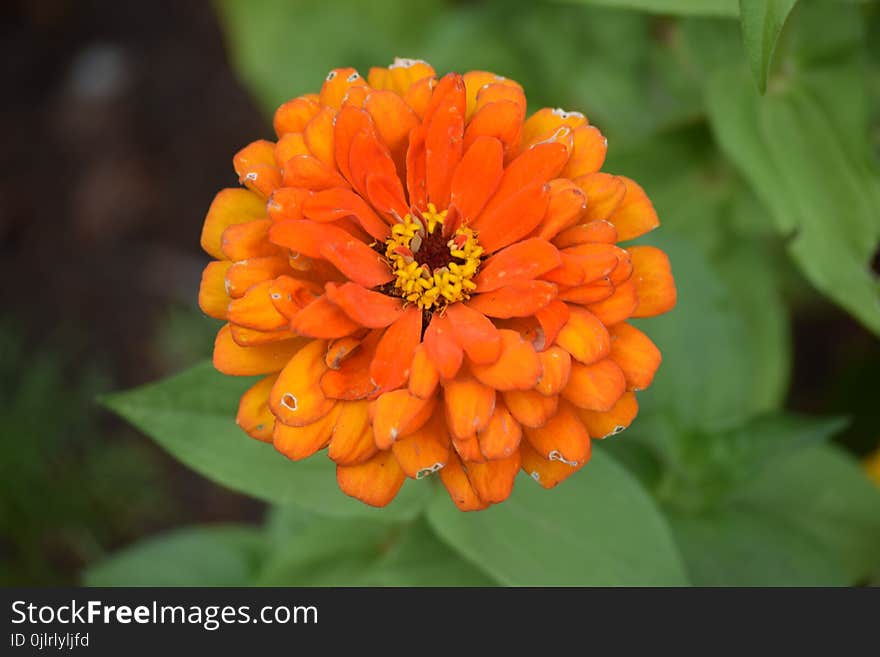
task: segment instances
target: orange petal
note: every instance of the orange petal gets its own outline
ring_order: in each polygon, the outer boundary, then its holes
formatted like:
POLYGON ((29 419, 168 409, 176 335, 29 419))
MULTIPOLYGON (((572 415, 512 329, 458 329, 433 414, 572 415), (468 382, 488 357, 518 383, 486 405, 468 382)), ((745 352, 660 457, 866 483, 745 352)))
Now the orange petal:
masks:
POLYGON ((544 239, 532 238, 511 245, 487 259, 481 266, 475 280, 477 293, 489 292, 512 283, 531 280, 561 264, 561 258, 556 248, 544 239))
POLYGON ((537 236, 547 240, 553 239, 557 234, 578 222, 583 215, 587 205, 587 197, 572 181, 564 179, 558 179, 550 182, 550 198, 548 208, 542 222, 537 231, 537 236))
POLYGON ((610 337, 605 325, 590 312, 576 306, 569 306, 570 314, 569 320, 559 333, 555 342, 583 364, 589 364, 606 357, 610 351, 610 337))
POLYGON ((416 348, 413 355, 408 382, 408 388, 411 394, 420 398, 427 398, 434 393, 439 383, 440 376, 438 371, 429 358, 424 344, 420 344, 416 348))
POLYGON ((570 313, 569 306, 555 298, 547 305, 535 312, 535 317, 538 322, 543 333, 543 350, 554 344, 560 331, 569 320, 570 313))
POLYGON ((373 206, 381 213, 403 216, 408 210, 402 185, 397 175, 396 166, 387 147, 380 140, 373 130, 364 129, 353 136, 349 160, 353 184, 360 191, 366 194, 373 206), (371 184, 370 178, 374 179, 371 184))
POLYGON ((600 220, 606 220, 613 214, 623 200, 627 192, 627 186, 624 178, 607 173, 597 172, 577 178, 574 182, 586 193, 588 202, 586 211, 583 217, 585 221, 600 220))
POLYGON ((463 359, 463 351, 455 339, 449 318, 438 313, 434 313, 430 324, 425 332, 423 340, 426 355, 443 379, 449 379, 453 378, 461 366, 463 359))
POLYGON ((227 259, 234 261, 239 261, 259 257, 280 255, 284 252, 269 240, 269 231, 273 221, 269 219, 261 219, 230 225, 224 230, 221 238, 222 252, 227 259))
POLYGON ((419 125, 411 131, 406 157, 406 183, 410 204, 421 211, 427 208, 426 163, 426 147, 425 142, 426 130, 424 125, 419 125))
POLYGON ((522 465, 522 470, 543 487, 549 489, 554 487, 583 467, 584 463, 579 463, 573 467, 566 463, 556 460, 552 461, 543 457, 527 443, 523 443, 520 450, 522 465))
POLYGON ((510 197, 518 193, 525 187, 532 185, 542 185, 557 177, 566 162, 568 155, 568 151, 561 143, 543 143, 526 150, 510 163, 505 170, 496 192, 484 209, 484 213, 490 212, 508 201, 510 197))
POLYGON ((303 96, 291 100, 281 105, 275 112, 273 122, 276 133, 280 138, 287 133, 301 132, 309 121, 320 109, 320 105, 316 96, 303 96))
POLYGON ((436 79, 432 75, 423 78, 413 83, 403 95, 404 100, 420 120, 424 119, 428 107, 436 84, 436 79))
POLYGON ((574 147, 567 163, 561 174, 564 178, 574 178, 598 172, 604 163, 607 150, 607 140, 595 126, 583 126, 573 130, 574 147))
POLYGON ((300 335, 315 338, 328 339, 344 337, 360 329, 360 325, 349 317, 345 312, 326 297, 326 295, 322 295, 300 310, 290 321, 291 329, 300 335))
POLYGON ((392 452, 406 475, 411 478, 420 479, 433 473, 443 468, 449 459, 449 447, 450 441, 442 413, 437 409, 429 420, 417 430, 395 441, 392 446, 392 452))
POLYGON ((275 416, 282 422, 291 426, 304 426, 315 422, 326 414, 333 408, 335 401, 325 397, 318 384, 322 375, 327 370, 323 359, 326 348, 326 342, 319 340, 311 340, 292 357, 281 372, 272 389, 269 398, 269 406, 275 416))
POLYGON ((270 375, 260 380, 245 392, 240 400, 236 418, 236 422, 247 434, 256 439, 265 442, 271 442, 275 421, 274 417, 268 405, 268 396, 278 375, 270 375))
POLYGON ((348 183, 336 170, 315 157, 307 155, 297 155, 289 160, 284 164, 283 183, 284 187, 300 187, 315 191, 337 187, 347 187, 348 183))
POLYGON ((409 306, 387 329, 380 340, 374 357, 370 365, 370 376, 381 391, 393 390, 405 384, 409 375, 414 352, 421 339, 422 313, 416 306, 409 306))
POLYGON ((248 328, 233 324, 230 324, 230 331, 233 341, 238 345, 242 347, 250 347, 260 345, 266 345, 300 337, 287 328, 273 331, 261 331, 248 328))
POLYGON ((485 458, 480 450, 479 442, 475 435, 471 435, 463 438, 458 438, 452 435, 452 443, 454 450, 465 463, 470 462, 484 462, 485 458))
POLYGON ((268 214, 271 219, 276 222, 288 219, 302 220, 304 218, 303 213, 303 207, 307 199, 315 193, 309 190, 301 188, 295 188, 283 187, 274 191, 267 205, 268 214))
POLYGON ((588 305, 588 309, 606 326, 611 326, 623 321, 631 316, 638 306, 638 299, 635 284, 629 280, 617 286, 613 294, 602 301, 588 305))
POLYGON ((449 205, 451 181, 453 173, 462 155, 466 99, 464 83, 460 75, 451 73, 443 77, 436 86, 424 120, 425 134, 425 170, 428 199, 443 209, 449 205))
POLYGON ((609 411, 603 412, 592 411, 579 409, 578 414, 590 434, 594 438, 600 439, 615 435, 626 429, 636 417, 638 410, 638 405, 635 393, 627 390, 609 411))
POLYGON ((397 217, 402 217, 407 214, 409 207, 406 203, 403 187, 397 175, 379 174, 371 174, 366 177, 366 195, 372 205, 386 216, 396 220, 397 217))
POLYGON ((476 140, 486 137, 491 137, 499 140, 503 145, 505 154, 515 152, 520 143, 524 108, 516 103, 508 100, 500 100, 488 104, 479 109, 472 117, 464 134, 464 148, 468 149, 476 140))
POLYGON ((572 467, 582 464, 590 458, 590 436, 571 405, 563 401, 559 405, 556 413, 541 427, 536 428, 527 426, 523 429, 526 440, 540 455, 552 461, 561 461, 572 467))
POLYGON ((477 433, 477 438, 481 452, 486 458, 491 460, 507 458, 516 451, 520 443, 522 432, 521 425, 514 418, 501 399, 497 399, 494 412, 485 428, 477 433))
POLYGON ((553 240, 554 245, 561 249, 586 243, 597 243, 614 244, 617 240, 617 232, 613 225, 606 221, 600 219, 572 226, 559 233, 553 240))
POLYGON ((394 441, 415 431, 425 424, 432 414, 436 405, 436 397, 422 399, 412 396, 405 388, 381 394, 376 401, 371 404, 370 410, 376 444, 381 449, 389 449, 394 441))
POLYGON ((509 497, 521 465, 520 453, 516 451, 510 456, 503 459, 493 460, 482 463, 467 462, 467 476, 480 499, 488 503, 493 504, 502 502, 509 497))
POLYGON ((472 436, 486 427, 494 411, 495 401, 495 390, 483 384, 469 376, 460 374, 456 379, 443 383, 446 418, 446 423, 453 437, 459 439, 464 439, 472 436))
MULTIPOLYGON (((350 105, 342 108, 336 117, 334 135, 334 141, 335 159, 339 170, 345 178, 354 184, 354 178, 351 171, 350 164, 352 146, 356 135, 362 132, 373 132, 375 128, 368 112, 362 109, 350 105)), ((358 188, 361 193, 365 192, 365 188, 358 188)))
POLYGON ((224 189, 217 193, 209 208, 204 223, 201 236, 201 245, 204 251, 213 257, 221 260, 226 258, 222 248, 222 242, 221 238, 226 228, 233 224, 249 222, 266 217, 266 201, 256 194, 246 189, 231 188, 224 189))
POLYGON ((496 362, 488 365, 472 364, 472 373, 481 383, 498 390, 525 390, 533 387, 541 374, 541 363, 531 343, 525 341, 518 332, 502 328, 499 332, 502 343, 501 352, 496 362))
POLYGON ((491 137, 480 137, 470 145, 456 167, 451 183, 451 205, 455 206, 464 224, 472 222, 479 214, 489 199, 495 193, 503 173, 503 148, 501 142, 491 137))
POLYGON ((409 90, 411 86, 424 78, 431 78, 436 74, 432 66, 426 62, 417 59, 395 58, 394 63, 386 68, 374 67, 369 70, 368 81, 370 86, 376 89, 389 89, 403 96, 409 90))
POLYGON ((611 328, 611 357, 617 364, 623 372, 628 388, 636 390, 643 390, 650 386, 662 359, 661 353, 654 343, 641 331, 628 323, 622 323, 611 328))
POLYGON ((592 304, 608 298, 614 293, 615 287, 607 277, 605 277, 585 285, 567 288, 560 288, 558 294, 558 298, 563 301, 584 305, 592 304))
POLYGON ((590 365, 573 362, 568 383, 562 392, 562 396, 576 406, 583 409, 598 411, 608 411, 614 406, 626 390, 626 380, 622 369, 610 358, 606 358, 590 365))
POLYGON ((476 103, 474 109, 476 114, 486 107, 500 101, 510 102, 521 108, 521 112, 519 122, 521 125, 525 117, 526 99, 522 86, 512 80, 498 76, 496 80, 491 81, 477 90, 476 103))
POLYGON ((633 275, 632 279, 635 285, 638 299, 638 305, 632 317, 652 317, 669 311, 676 305, 677 293, 668 258, 664 252, 654 247, 648 246, 637 246, 629 249, 633 270, 633 275))
MULTIPOLYGON (((283 172, 284 166, 288 161, 297 156, 312 154, 304 139, 303 132, 285 134, 275 145, 274 154, 275 161, 277 165, 283 172)), ((280 188, 273 191, 273 196, 282 189, 293 189, 291 188, 280 188)))
POLYGON ((341 241, 350 239, 350 235, 337 226, 322 224, 307 220, 285 220, 271 224, 269 231, 269 239, 275 244, 290 249, 292 252, 302 254, 311 258, 321 258, 321 246, 327 238, 341 241))
POLYGON ((333 222, 348 217, 353 217, 362 228, 375 239, 385 241, 390 235, 390 229, 387 223, 376 214, 363 198, 348 188, 333 188, 318 192, 308 198, 303 205, 302 213, 305 217, 318 222, 333 222))
POLYGON ((586 284, 609 276, 620 263, 624 250, 612 244, 596 243, 585 243, 563 249, 562 253, 571 259, 581 271, 581 279, 577 285, 586 284))
POLYGON ((388 296, 374 291, 369 290, 358 284, 349 282, 339 285, 328 283, 326 287, 327 297, 343 310, 348 316, 360 325, 369 328, 385 328, 400 318, 404 313, 402 299, 388 296))
POLYGON ((239 177, 239 181, 250 189, 267 199, 273 190, 280 186, 281 176, 275 161, 275 143, 265 140, 258 140, 241 149, 234 157, 233 162, 234 168, 239 177))
POLYGON ((301 339, 293 339, 281 342, 244 348, 235 343, 232 337, 228 323, 218 333, 214 346, 213 359, 214 367, 222 373, 235 376, 249 376, 279 372, 306 342, 301 339))
POLYGON ((233 300, 228 306, 228 319, 232 323, 259 331, 272 331, 287 327, 288 319, 277 310, 270 296, 270 289, 272 281, 266 280, 251 287, 243 297, 233 300))
POLYGON ((466 117, 469 120, 476 109, 477 103, 477 97, 480 90, 492 83, 499 81, 500 77, 497 74, 486 71, 469 71, 462 75, 466 91, 467 106, 466 117))
POLYGON ((338 235, 331 237, 325 234, 325 239, 320 248, 321 255, 352 281, 368 288, 376 287, 392 280, 393 276, 389 267, 381 255, 362 242, 350 236, 344 237, 338 235))
POLYGON ((391 153, 393 158, 399 169, 403 165, 410 131, 419 124, 419 119, 413 111, 399 95, 391 91, 379 90, 374 90, 367 97, 364 104, 364 109, 370 114, 380 137, 391 153))
POLYGON ((609 280, 617 287, 631 278, 633 268, 629 252, 624 249, 617 250, 618 260, 618 264, 608 276, 609 280))
POLYGON ((377 386, 370 376, 370 364, 373 360, 378 343, 382 333, 374 330, 365 338, 351 355, 341 361, 336 368, 328 369, 321 378, 320 383, 323 394, 330 398, 353 400, 365 399, 374 397, 378 391, 377 386))
POLYGON ((531 316, 547 305, 555 298, 557 289, 555 285, 545 281, 533 280, 524 282, 515 283, 484 294, 478 294, 466 303, 471 309, 490 317, 503 318, 531 316))
POLYGON ((504 202, 493 205, 482 212, 472 225, 477 234, 480 245, 490 254, 525 237, 540 223, 546 212, 549 201, 549 187, 540 181, 523 187, 517 192, 506 197, 504 202))
POLYGON ((230 301, 230 297, 226 289, 225 276, 232 263, 228 261, 212 261, 204 269, 201 280, 198 299, 199 306, 206 315, 218 319, 226 319, 227 309, 230 301))
POLYGON ((300 311, 315 300, 321 293, 321 288, 314 283, 290 276, 282 275, 272 281, 269 290, 270 299, 277 310, 289 320, 298 315, 300 311))
POLYGON ((628 178, 620 176, 626 187, 626 192, 622 201, 611 215, 607 217, 608 221, 614 225, 618 233, 619 240, 624 241, 633 239, 654 229, 659 225, 659 220, 653 205, 642 188, 635 182, 628 178))
POLYGON ((255 285, 274 279, 279 276, 292 273, 288 258, 279 256, 265 256, 234 263, 228 270, 225 275, 224 285, 230 297, 237 298, 243 297, 248 290, 255 285))
POLYGON ((449 306, 446 311, 446 315, 449 319, 455 341, 461 346, 472 362, 480 364, 491 364, 497 360, 501 352, 501 338, 496 327, 486 316, 479 313, 460 302, 449 306))
POLYGON ((366 461, 375 454, 378 450, 373 439, 372 430, 368 415, 368 401, 350 401, 337 403, 340 409, 328 447, 328 456, 339 465, 352 465, 366 461))
POLYGON ((335 170, 336 166, 334 140, 334 123, 337 112, 332 107, 326 106, 308 122, 303 131, 303 140, 310 153, 329 168, 335 170))
POLYGON ((440 471, 440 477, 452 500, 461 511, 471 511, 484 509, 488 504, 480 499, 467 476, 460 459, 455 453, 450 452, 449 462, 440 471))
POLYGON ((538 392, 545 395, 558 395, 567 384, 571 369, 571 357, 569 352, 556 345, 546 350, 538 353, 542 368, 542 372, 535 387, 538 392))
POLYGON ((503 396, 505 405, 517 422, 524 426, 533 427, 543 426, 556 412, 558 405, 558 396, 545 396, 533 390, 522 390, 520 391, 504 391, 503 396))
POLYGON ((545 140, 558 131, 561 127, 565 126, 572 130, 588 124, 586 117, 578 112, 567 112, 559 108, 542 108, 533 114, 524 122, 523 131, 523 144, 524 148, 545 140))
POLYGON ((390 450, 380 451, 367 461, 356 465, 346 466, 341 465, 337 466, 337 482, 341 490, 348 495, 354 497, 371 506, 378 507, 386 506, 394 498, 406 479, 405 475, 390 450))
POLYGON ((355 69, 350 68, 337 68, 330 71, 323 84, 319 96, 320 103, 336 109, 341 107, 343 100, 350 89, 354 86, 366 86, 367 82, 363 79, 355 69))
POLYGON ((310 424, 301 426, 290 426, 280 422, 275 423, 272 439, 274 445, 277 450, 292 460, 300 460, 310 457, 328 444, 332 436, 335 423, 341 409, 341 404, 337 404, 322 417, 310 424))

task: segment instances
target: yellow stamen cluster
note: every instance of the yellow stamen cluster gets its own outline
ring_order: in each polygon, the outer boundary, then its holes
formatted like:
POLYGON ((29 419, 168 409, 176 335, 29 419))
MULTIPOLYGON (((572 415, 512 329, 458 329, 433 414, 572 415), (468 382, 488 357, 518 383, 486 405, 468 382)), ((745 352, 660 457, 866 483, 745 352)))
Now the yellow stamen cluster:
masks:
POLYGON ((483 249, 478 243, 474 231, 466 227, 459 227, 445 244, 448 251, 448 258, 444 257, 445 263, 432 269, 428 263, 419 261, 418 255, 420 250, 428 247, 429 240, 435 242, 441 235, 447 214, 446 210, 439 212, 433 204, 428 204, 428 209, 421 213, 421 219, 406 214, 402 222, 392 226, 392 235, 386 242, 386 255, 396 277, 394 286, 400 295, 409 302, 416 303, 422 309, 441 309, 448 304, 468 299, 476 286, 472 279, 478 269, 483 249))

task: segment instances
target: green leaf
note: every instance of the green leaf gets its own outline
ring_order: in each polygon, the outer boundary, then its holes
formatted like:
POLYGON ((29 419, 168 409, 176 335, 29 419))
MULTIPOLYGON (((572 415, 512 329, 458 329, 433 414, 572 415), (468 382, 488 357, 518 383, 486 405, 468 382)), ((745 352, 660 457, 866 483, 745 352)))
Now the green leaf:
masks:
MULTIPOLYGON (((667 466, 666 474, 656 489, 659 497, 667 506, 694 511, 704 511, 723 508, 728 501, 736 496, 743 485, 766 473, 772 473, 775 468, 803 449, 830 439, 846 425, 846 421, 839 418, 813 418, 789 414, 773 414, 754 418, 731 430, 697 432, 673 429, 656 422, 651 422, 650 438, 667 466)), ((641 430, 635 434, 643 443, 647 441, 641 430)))
POLYGON ((662 14, 696 15, 730 17, 735 17, 739 14, 736 0, 565 0, 569 2, 577 2, 615 8, 639 10, 662 14))
POLYGON ((336 484, 335 465, 322 452, 301 462, 291 462, 269 445, 249 438, 234 422, 239 397, 254 382, 251 378, 229 377, 218 373, 210 363, 205 363, 167 380, 105 397, 102 402, 151 437, 183 463, 216 482, 238 491, 269 502, 283 505, 294 504, 324 515, 341 516, 358 516, 389 521, 412 518, 424 507, 431 495, 430 487, 424 482, 408 482, 391 504, 383 509, 369 507, 341 492, 336 484))
POLYGON ((293 534, 283 542, 276 542, 276 547, 258 574, 255 584, 266 586, 352 586, 365 585, 367 574, 380 557, 385 543, 392 538, 397 529, 385 523, 366 519, 346 519, 324 518, 313 521, 300 531, 293 534))
POLYGON ((467 559, 503 584, 526 586, 651 586, 687 584, 681 560, 663 516, 635 479, 597 447, 590 462, 580 471, 554 489, 545 490, 525 476, 521 477, 508 501, 478 513, 462 513, 450 501, 445 493, 439 495, 429 508, 428 520, 439 536, 467 559))
POLYGON ((405 529, 381 560, 375 566, 367 576, 369 585, 388 586, 432 586, 449 587, 494 586, 498 583, 475 566, 466 561, 438 538, 425 520, 420 519, 413 525, 405 529))
POLYGON ((754 509, 723 509, 696 516, 672 512, 668 517, 693 582, 699 586, 840 586, 848 584, 846 573, 837 562, 815 539, 797 528, 790 527, 754 509))
POLYGON ((817 446, 800 451, 742 487, 736 498, 737 503, 759 509, 778 522, 798 529, 810 536, 836 558, 845 568, 850 582, 857 582, 880 570, 880 489, 871 482, 855 460, 838 448, 831 446, 817 446))
POLYGON ((219 525, 196 527, 176 530, 142 541, 90 566, 83 574, 84 584, 91 586, 250 586, 257 564, 266 548, 262 533, 259 529, 245 526, 219 525))
MULTIPOLYGON (((709 86, 709 103, 711 119, 720 144, 769 210, 779 232, 789 238, 788 247, 791 256, 813 285, 855 316, 868 328, 880 335, 880 291, 869 264, 880 239, 880 179, 864 153, 848 151, 835 126, 841 118, 829 112, 829 105, 820 103, 808 84, 799 80, 789 80, 784 87, 760 98, 745 76, 734 70, 719 72, 709 86)), ((838 102, 845 106, 847 98, 841 97, 838 102)))
POLYGON ((798 0, 740 0, 740 17, 744 43, 753 75, 761 92, 766 90, 768 73, 778 37, 787 18, 798 0))
MULTIPOLYGON (((639 403, 644 415, 665 414, 676 424, 689 429, 715 430, 720 427, 733 426, 767 406, 766 396, 756 394, 756 387, 763 387, 765 379, 778 380, 787 374, 768 369, 787 365, 787 361, 761 361, 759 352, 755 350, 756 332, 767 330, 763 322, 751 320, 738 312, 730 286, 707 260, 701 249, 691 241, 662 231, 651 233, 649 242, 663 249, 669 256, 678 291, 678 303, 671 312, 663 316, 634 322, 648 334, 661 350, 664 360, 651 387, 639 395, 639 403)), ((648 428, 641 420, 630 431, 648 428)), ((768 308, 766 312, 780 312, 780 308, 768 308)), ((784 352, 788 346, 783 342, 780 347, 784 352)))

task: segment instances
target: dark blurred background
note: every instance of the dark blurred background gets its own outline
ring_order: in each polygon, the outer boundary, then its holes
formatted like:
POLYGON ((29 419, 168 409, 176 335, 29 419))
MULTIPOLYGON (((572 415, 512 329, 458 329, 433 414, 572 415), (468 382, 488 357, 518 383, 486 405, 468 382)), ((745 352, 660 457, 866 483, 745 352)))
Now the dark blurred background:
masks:
MULTIPOLYGON (((2 175, 0 179, 0 271, 3 307, 0 331, 0 427, 4 439, 0 464, 0 585, 74 583, 81 566, 123 545, 167 527, 213 520, 258 521, 263 505, 216 486, 175 462, 144 436, 97 407, 93 400, 101 392, 132 387, 181 369, 210 355, 216 323, 203 317, 195 305, 199 276, 206 261, 197 244, 204 213, 217 189, 236 184, 230 157, 251 139, 270 136, 270 126, 231 71, 214 7, 206 2, 93 2, 81 0, 18 0, 0 6, 0 65, 3 71, 2 132, 2 175)), ((880 365, 875 340, 849 316, 823 300, 794 305, 792 324, 794 373, 787 407, 814 414, 847 413, 854 421, 840 441, 860 456, 877 444, 879 421, 875 377, 880 365)), ((665 39, 664 19, 656 19, 655 39, 665 39)))

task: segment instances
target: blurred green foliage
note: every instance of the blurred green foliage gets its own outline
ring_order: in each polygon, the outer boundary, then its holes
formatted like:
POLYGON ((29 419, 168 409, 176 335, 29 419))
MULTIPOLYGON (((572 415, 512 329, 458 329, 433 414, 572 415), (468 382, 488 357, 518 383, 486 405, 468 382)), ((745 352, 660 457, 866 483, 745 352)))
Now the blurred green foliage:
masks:
MULTIPOLYGON (((520 480, 510 501, 481 514, 460 514, 430 481, 408 482, 399 501, 376 513, 335 492, 332 465, 321 455, 293 466, 239 432, 232 423, 236 398, 249 382, 219 376, 206 364, 161 384, 111 397, 106 403, 208 478, 278 505, 262 529, 192 528, 128 550, 87 572, 88 583, 123 584, 139 581, 140 563, 151 554, 166 554, 157 581, 170 582, 192 553, 216 550, 217 563, 236 560, 229 577, 262 584, 553 584, 842 585, 866 582, 880 571, 880 492, 867 481, 852 457, 828 441, 846 425, 846 419, 804 417, 783 411, 792 370, 790 314, 822 306, 823 295, 872 331, 880 334, 880 294, 871 264, 880 238, 880 179, 876 161, 880 112, 880 9, 875 1, 586 0, 566 2, 341 1, 223 0, 217 5, 228 34, 233 63, 268 115, 282 100, 317 89, 332 67, 386 65, 396 55, 425 58, 439 70, 489 69, 522 82, 533 109, 545 105, 581 110, 609 137, 607 170, 638 179, 654 201, 664 226, 644 239, 668 251, 677 281, 680 302, 672 314, 640 323, 663 351, 664 363, 651 389, 640 394, 641 416, 626 433, 597 445, 593 460, 582 472, 549 493, 520 480)), ((876 384, 864 371, 841 376, 848 394, 876 384)), ((193 576, 213 584, 212 557, 193 576)))

